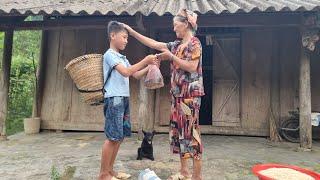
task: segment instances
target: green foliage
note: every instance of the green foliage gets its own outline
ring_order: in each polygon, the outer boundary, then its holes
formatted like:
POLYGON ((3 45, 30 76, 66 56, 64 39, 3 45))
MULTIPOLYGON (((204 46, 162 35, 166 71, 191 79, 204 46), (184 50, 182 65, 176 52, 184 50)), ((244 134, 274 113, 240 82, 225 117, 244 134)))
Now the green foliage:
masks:
POLYGON ((64 171, 61 177, 61 180, 69 180, 73 179, 74 173, 75 175, 76 167, 72 166, 68 166, 66 167, 65 167, 64 171))
POLYGON ((37 16, 29 16, 24 20, 27 21, 43 21, 43 16, 39 15, 37 16))
MULTIPOLYGON (((40 43, 41 35, 40 31, 18 31, 14 32, 13 51, 12 63, 11 67, 10 80, 9 101, 8 110, 8 115, 6 123, 7 129, 7 134, 10 135, 23 130, 23 118, 30 117, 32 113, 33 96, 35 84, 35 76, 34 72, 38 63, 39 55, 40 43), (35 62, 35 67, 33 62, 33 58, 35 62)), ((0 33, 0 56, 2 60, 3 47, 3 43, 4 33, 0 33)))
POLYGON ((3 48, 4 34, 3 32, 0 32, 0 70, 2 66, 2 60, 1 62, 3 54, 2 51, 3 53, 3 48))
POLYGON ((64 172, 61 174, 55 166, 52 166, 51 168, 50 179, 53 180, 68 180, 72 179, 75 173, 76 169, 77 168, 73 166, 69 166, 65 167, 64 172))
POLYGON ((52 166, 51 168, 50 179, 53 180, 60 180, 61 179, 61 175, 60 174, 55 166, 52 166))

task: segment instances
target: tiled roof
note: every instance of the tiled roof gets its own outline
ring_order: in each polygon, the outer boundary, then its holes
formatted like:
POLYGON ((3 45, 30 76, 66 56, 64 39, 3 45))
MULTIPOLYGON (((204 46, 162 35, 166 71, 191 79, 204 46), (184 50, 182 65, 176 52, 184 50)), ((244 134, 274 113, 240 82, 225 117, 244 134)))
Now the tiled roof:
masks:
POLYGON ((300 11, 320 11, 320 0, 0 0, 0 15, 18 15, 43 14, 41 15, 49 14, 64 15, 62 14, 81 15, 91 14, 98 15, 109 15, 116 14, 114 15, 127 14, 132 15, 139 13, 146 15, 155 14, 159 15, 170 14, 176 14, 180 8, 187 8, 202 14, 209 13, 221 14, 219 13, 256 12, 300 11))

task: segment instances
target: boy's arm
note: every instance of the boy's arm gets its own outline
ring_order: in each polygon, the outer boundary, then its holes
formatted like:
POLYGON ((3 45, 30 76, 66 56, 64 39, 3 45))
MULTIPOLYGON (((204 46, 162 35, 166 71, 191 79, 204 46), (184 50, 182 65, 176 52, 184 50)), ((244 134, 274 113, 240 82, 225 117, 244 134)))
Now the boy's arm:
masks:
POLYGON ((137 63, 129 67, 125 67, 123 64, 119 64, 115 66, 115 68, 119 73, 125 77, 127 77, 131 76, 135 73, 141 69, 142 69, 149 64, 151 64, 156 63, 157 59, 155 55, 149 55, 144 58, 144 59, 137 63))
POLYGON ((146 75, 149 69, 149 66, 148 66, 143 69, 133 74, 133 77, 138 80, 140 79, 145 75, 146 75))

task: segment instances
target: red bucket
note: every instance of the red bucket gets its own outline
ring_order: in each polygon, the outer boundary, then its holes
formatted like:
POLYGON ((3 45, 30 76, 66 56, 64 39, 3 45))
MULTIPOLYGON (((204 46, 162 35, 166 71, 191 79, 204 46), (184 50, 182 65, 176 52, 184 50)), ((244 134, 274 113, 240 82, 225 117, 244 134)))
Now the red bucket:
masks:
POLYGON ((272 164, 259 164, 254 166, 253 165, 252 172, 261 180, 272 180, 274 179, 265 176, 260 173, 260 171, 265 170, 271 168, 289 168, 306 174, 312 177, 316 180, 320 180, 320 174, 317 173, 310 170, 305 169, 295 166, 290 165, 272 164))

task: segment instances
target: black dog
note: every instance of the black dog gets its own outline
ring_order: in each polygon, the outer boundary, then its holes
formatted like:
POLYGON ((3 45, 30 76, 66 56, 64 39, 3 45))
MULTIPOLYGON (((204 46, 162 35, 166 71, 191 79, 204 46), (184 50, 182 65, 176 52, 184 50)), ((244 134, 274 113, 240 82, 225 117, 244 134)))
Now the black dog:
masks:
POLYGON ((153 145, 152 143, 153 137, 155 133, 154 131, 152 132, 147 132, 143 131, 144 137, 140 148, 138 148, 138 155, 137 160, 142 160, 142 158, 146 158, 151 160, 154 161, 153 150, 153 145))

